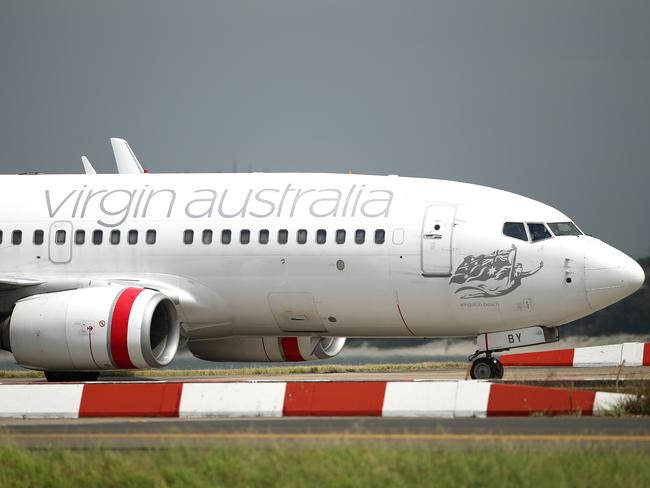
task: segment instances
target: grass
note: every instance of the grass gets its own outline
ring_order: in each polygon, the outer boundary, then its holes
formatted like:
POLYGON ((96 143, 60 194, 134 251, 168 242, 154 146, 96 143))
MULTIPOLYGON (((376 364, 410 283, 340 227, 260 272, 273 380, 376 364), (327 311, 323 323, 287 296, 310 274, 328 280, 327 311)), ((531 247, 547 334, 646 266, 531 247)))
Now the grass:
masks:
POLYGON ((626 415, 641 416, 646 416, 650 415, 650 381, 645 381, 638 385, 630 392, 632 396, 613 409, 613 414, 622 416, 626 415))
POLYGON ((57 487, 216 487, 338 487, 392 486, 473 487, 491 486, 508 487, 535 486, 548 487, 650 486, 650 464, 646 453, 633 450, 601 449, 562 445, 539 448, 495 444, 470 447, 442 447, 402 444, 370 444, 358 443, 318 447, 279 445, 260 447, 227 446, 200 449, 174 448, 155 450, 99 450, 81 451, 59 450, 27 450, 15 447, 0 447, 0 484, 3 488, 32 486, 57 487))
MULTIPOLYGON (((422 362, 420 363, 396 364, 343 365, 310 365, 270 367, 257 367, 230 369, 180 370, 160 369, 153 369, 126 371, 106 372, 107 376, 159 377, 208 376, 233 376, 266 375, 305 374, 315 373, 319 374, 352 372, 361 373, 401 372, 416 371, 427 371, 436 369, 465 368, 467 363, 453 362, 422 362)), ((0 370, 0 378, 36 378, 43 377, 43 372, 27 370, 0 370)))

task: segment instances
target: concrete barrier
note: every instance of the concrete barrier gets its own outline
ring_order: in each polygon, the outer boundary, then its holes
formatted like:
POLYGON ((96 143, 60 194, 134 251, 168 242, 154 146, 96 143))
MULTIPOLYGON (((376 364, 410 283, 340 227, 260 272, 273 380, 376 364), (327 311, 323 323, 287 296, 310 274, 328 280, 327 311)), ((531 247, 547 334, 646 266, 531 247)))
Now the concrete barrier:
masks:
POLYGON ((619 344, 535 352, 505 354, 500 356, 500 360, 504 366, 557 366, 582 367, 619 366, 624 362, 625 366, 650 366, 650 343, 624 343, 619 344))
POLYGON ((164 382, 0 385, 0 417, 25 418, 130 417, 241 417, 324 416, 448 417, 524 416, 541 413, 551 415, 573 414, 598 415, 628 397, 622 394, 569 389, 497 384, 481 381, 306 381, 284 382, 164 382))

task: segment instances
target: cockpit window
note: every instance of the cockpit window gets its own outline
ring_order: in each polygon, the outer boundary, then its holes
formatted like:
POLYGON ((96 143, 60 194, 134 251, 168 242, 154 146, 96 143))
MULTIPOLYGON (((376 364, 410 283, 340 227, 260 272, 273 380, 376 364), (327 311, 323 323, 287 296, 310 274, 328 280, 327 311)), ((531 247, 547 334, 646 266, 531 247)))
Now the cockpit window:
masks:
POLYGON ((552 237, 552 235, 543 223, 528 223, 528 228, 530 232, 533 243, 534 242, 552 237))
POLYGON ((528 239, 525 228, 523 223, 519 222, 506 222, 503 226, 503 234, 507 236, 526 241, 528 241, 528 239))
POLYGON ((573 222, 560 222, 558 223, 548 223, 549 227, 555 236, 565 236, 570 235, 577 236, 584 235, 577 227, 573 222))

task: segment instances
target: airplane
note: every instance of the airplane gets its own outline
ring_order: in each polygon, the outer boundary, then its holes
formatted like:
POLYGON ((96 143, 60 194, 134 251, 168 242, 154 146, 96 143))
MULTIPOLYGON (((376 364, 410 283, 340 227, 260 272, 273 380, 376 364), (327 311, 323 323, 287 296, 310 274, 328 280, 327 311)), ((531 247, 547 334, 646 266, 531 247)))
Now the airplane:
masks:
POLYGON ((210 361, 299 361, 332 358, 343 349, 347 338, 477 337, 470 372, 473 379, 502 378, 503 367, 493 352, 559 340, 559 326, 611 305, 641 288, 645 275, 638 263, 613 247, 584 233, 567 215, 538 201, 497 189, 460 182, 395 176, 296 173, 194 174, 147 174, 124 139, 111 140, 120 172, 98 175, 86 157, 82 157, 85 175, 3 175, 0 197, 0 344, 23 367, 43 371, 48 381, 94 381, 102 371, 166 367, 184 344, 195 357, 210 361))

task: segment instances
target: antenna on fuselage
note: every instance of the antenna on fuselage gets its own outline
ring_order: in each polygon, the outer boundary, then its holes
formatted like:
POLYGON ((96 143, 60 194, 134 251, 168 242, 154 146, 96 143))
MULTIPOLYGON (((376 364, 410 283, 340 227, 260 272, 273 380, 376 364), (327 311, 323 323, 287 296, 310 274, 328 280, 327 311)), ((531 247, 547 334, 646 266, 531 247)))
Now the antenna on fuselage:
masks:
POLYGON ((88 159, 85 155, 82 155, 81 158, 85 173, 85 174, 89 175, 93 175, 97 174, 96 171, 88 159))
POLYGON ((145 172, 126 140, 118 138, 110 138, 111 143, 119 174, 143 174, 145 172))

